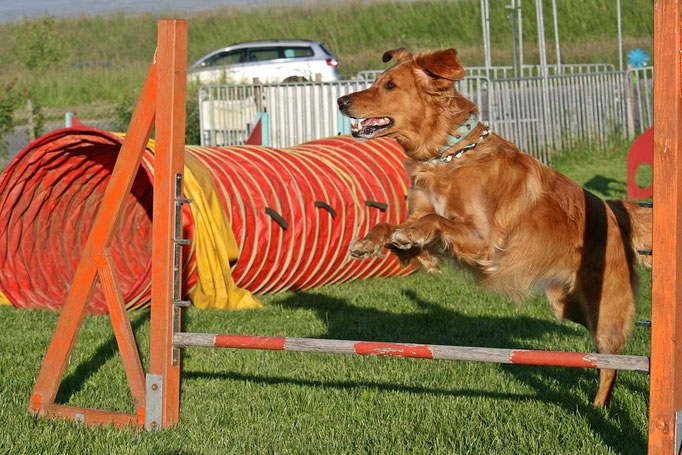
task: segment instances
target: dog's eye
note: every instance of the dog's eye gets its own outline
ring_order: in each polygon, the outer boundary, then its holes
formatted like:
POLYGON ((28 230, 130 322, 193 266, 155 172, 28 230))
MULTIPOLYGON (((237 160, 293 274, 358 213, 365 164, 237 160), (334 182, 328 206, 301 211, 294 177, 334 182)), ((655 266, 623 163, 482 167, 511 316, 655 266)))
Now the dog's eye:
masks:
POLYGON ((390 80, 384 84, 384 88, 388 90, 390 90, 396 87, 396 85, 390 80))

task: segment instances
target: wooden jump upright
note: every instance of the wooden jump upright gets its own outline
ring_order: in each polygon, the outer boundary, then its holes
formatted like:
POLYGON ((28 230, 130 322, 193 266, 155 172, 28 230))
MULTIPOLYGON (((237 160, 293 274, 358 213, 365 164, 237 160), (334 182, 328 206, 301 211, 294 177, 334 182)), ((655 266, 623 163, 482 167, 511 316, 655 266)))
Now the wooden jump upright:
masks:
POLYGON ((655 89, 654 218, 651 358, 642 357, 390 343, 187 333, 180 332, 180 298, 178 260, 178 215, 183 164, 187 29, 185 20, 159 20, 158 47, 96 219, 30 399, 30 410, 39 415, 74 419, 89 424, 131 425, 151 429, 165 428, 177 424, 179 414, 179 349, 194 346, 264 349, 463 360, 650 371, 649 453, 654 454, 679 454, 682 437, 682 342, 676 338, 682 335, 682 151, 682 22, 680 0, 655 0, 655 89), (153 247, 150 371, 145 377, 113 265, 109 248, 124 198, 130 189, 154 124, 156 129, 153 247), (136 410, 135 415, 55 404, 54 400, 98 276, 102 284, 136 410))
POLYGON ((654 10, 654 194, 652 301, 649 439, 649 452, 653 454, 679 454, 682 434, 682 342, 679 338, 682 334, 682 197, 682 105, 682 25, 681 6, 679 0, 656 0, 654 10))
POLYGON ((161 348, 172 343, 172 270, 173 245, 174 175, 183 171, 187 29, 186 20, 159 20, 157 52, 150 67, 116 163, 89 236, 65 304, 61 313, 31 396, 29 407, 37 415, 75 419, 87 424, 145 425, 146 380, 110 252, 112 238, 119 221, 124 200, 130 191, 152 130, 156 124, 156 139, 153 239, 151 348, 150 373, 163 376, 162 390, 166 391, 162 411, 166 425, 176 424, 178 418, 179 378, 178 361, 173 365, 170 350, 161 348), (98 276, 105 295, 117 341, 137 414, 130 414, 55 404, 55 399, 98 276))

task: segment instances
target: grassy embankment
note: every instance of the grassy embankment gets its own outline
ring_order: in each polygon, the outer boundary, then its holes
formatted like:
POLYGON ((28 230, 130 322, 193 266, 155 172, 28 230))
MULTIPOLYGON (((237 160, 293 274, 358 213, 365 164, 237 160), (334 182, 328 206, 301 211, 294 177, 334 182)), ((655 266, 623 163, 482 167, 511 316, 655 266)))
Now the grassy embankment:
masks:
MULTIPOLYGON (((0 48, 0 83, 18 78, 20 86, 31 90, 44 106, 69 107, 101 103, 118 104, 134 99, 140 88, 155 46, 156 36, 156 18, 169 16, 184 17, 189 20, 189 38, 188 61, 193 61, 211 50, 234 42, 275 38, 304 38, 322 41, 340 58, 340 72, 351 75, 361 70, 383 68, 380 57, 386 49, 404 46, 414 51, 456 46, 465 65, 482 64, 481 25, 478 0, 348 3, 253 9, 228 8, 179 14, 170 12, 57 19, 56 26, 65 40, 63 60, 47 70, 29 71, 23 64, 21 56, 21 23, 0 25, 0 34, 3 44, 0 48), (115 67, 81 69, 71 68, 70 63, 92 61, 115 63, 115 67)), ((618 62, 615 3, 598 0, 565 0, 558 2, 563 62, 618 62)), ((651 0, 631 0, 623 3, 623 26, 626 50, 635 47, 652 48, 653 8, 651 0)), ((507 10, 492 2, 491 23, 493 64, 511 64, 511 27, 507 10)), ((525 1, 524 8, 525 61, 537 63, 535 14, 533 2, 525 1)), ((545 0, 545 24, 550 62, 554 54, 551 3, 545 0)))

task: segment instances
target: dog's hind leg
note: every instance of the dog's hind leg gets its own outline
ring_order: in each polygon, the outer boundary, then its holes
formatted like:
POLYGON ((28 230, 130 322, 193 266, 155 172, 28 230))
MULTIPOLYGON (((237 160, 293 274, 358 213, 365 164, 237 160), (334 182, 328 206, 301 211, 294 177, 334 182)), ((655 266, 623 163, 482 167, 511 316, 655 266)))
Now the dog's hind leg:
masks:
MULTIPOLYGON (((625 267, 619 270, 611 269, 612 274, 607 272, 599 302, 587 302, 589 307, 588 327, 599 353, 606 354, 618 354, 624 346, 630 331, 635 312, 635 298, 627 268, 625 267)), ((616 370, 600 369, 599 374, 600 378, 598 391, 593 403, 596 407, 603 407, 608 403, 616 376, 616 370)))
MULTIPOLYGON (((602 284, 590 279, 588 284, 582 283, 576 292, 569 292, 562 286, 551 287, 546 290, 546 295, 550 306, 558 319, 567 319, 585 326, 589 331, 599 353, 606 354, 618 354, 625 344, 635 311, 634 295, 626 269, 608 276, 602 284), (590 292, 584 292, 584 286, 589 286, 590 292), (594 292, 595 288, 603 287, 601 292, 594 292)), ((599 387, 593 403, 595 407, 603 407, 608 403, 616 378, 616 371, 608 369, 599 369, 599 387)))
MULTIPOLYGON (((594 324, 588 322, 588 318, 585 314, 586 309, 581 298, 576 295, 568 293, 563 287, 548 287, 546 294, 549 304, 558 320, 567 319, 585 326, 593 336, 593 337, 599 353, 612 353, 614 346, 599 341, 599 336, 595 336, 594 324)), ((597 407, 601 407, 605 406, 610 397, 613 386, 615 382, 616 370, 599 369, 599 388, 593 403, 597 407)), ((611 339, 608 335, 605 339, 611 339)))
MULTIPOLYGON (((627 282, 626 291, 616 295, 610 294, 601 301, 600 308, 605 314, 599 314, 595 329, 591 330, 598 352, 604 354, 618 354, 625 345, 634 314, 634 297, 627 282)), ((616 370, 600 369, 599 374, 600 378, 598 391, 593 403, 596 407, 603 407, 608 403, 616 376, 616 370)))
POLYGON ((599 369, 599 385, 598 392, 592 404, 596 407, 604 407, 608 404, 615 381, 617 371, 608 369, 599 369))

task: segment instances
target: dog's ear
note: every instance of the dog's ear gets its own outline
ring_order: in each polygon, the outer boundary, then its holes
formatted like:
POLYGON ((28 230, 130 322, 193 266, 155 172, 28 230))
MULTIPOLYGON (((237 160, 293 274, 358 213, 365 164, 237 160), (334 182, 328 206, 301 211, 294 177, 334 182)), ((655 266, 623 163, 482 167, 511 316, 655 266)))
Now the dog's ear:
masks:
POLYGON ((396 63, 403 63, 401 62, 412 60, 413 57, 411 53, 402 47, 397 49, 386 51, 383 55, 382 60, 384 63, 389 62, 393 57, 396 61, 396 63))
POLYGON ((465 71, 463 66, 457 57, 457 51, 451 48, 430 53, 420 54, 415 60, 417 65, 430 79, 435 86, 444 88, 451 87, 453 82, 465 78, 465 71))

